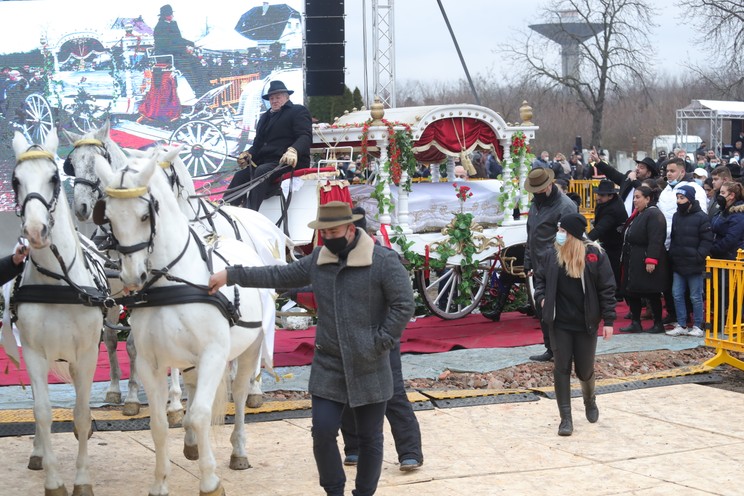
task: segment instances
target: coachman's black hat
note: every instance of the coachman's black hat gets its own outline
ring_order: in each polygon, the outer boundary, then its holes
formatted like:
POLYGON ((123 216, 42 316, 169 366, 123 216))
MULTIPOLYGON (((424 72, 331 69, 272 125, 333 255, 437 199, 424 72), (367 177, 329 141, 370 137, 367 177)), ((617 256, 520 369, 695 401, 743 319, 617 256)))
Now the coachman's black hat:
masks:
POLYGON ((270 95, 283 92, 287 93, 290 95, 295 92, 291 90, 288 90, 283 82, 278 80, 274 80, 270 82, 270 85, 266 93, 261 97, 265 100, 268 100, 270 95))

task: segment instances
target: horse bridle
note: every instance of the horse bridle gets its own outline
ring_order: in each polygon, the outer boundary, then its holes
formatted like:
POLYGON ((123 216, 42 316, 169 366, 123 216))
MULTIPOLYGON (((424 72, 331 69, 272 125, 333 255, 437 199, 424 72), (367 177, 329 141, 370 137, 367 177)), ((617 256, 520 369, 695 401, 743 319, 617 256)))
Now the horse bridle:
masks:
POLYGON ((61 182, 54 155, 51 153, 42 149, 39 145, 32 145, 27 151, 19 155, 12 176, 12 185, 16 200, 16 215, 24 220, 26 207, 28 202, 35 199, 43 204, 47 210, 50 216, 49 225, 50 230, 54 224, 54 216, 52 215, 56 208, 61 188, 61 182), (18 191, 19 181, 16 176, 16 170, 22 162, 34 159, 45 159, 51 162, 54 166, 54 173, 51 180, 54 184, 53 194, 51 200, 47 201, 42 195, 36 192, 32 192, 27 195, 21 205, 18 204, 18 191))
MULTIPOLYGON (((99 199, 103 197, 103 189, 102 189, 100 180, 97 176, 95 182, 88 179, 76 177, 71 152, 67 157, 63 166, 63 171, 68 175, 74 177, 73 186, 75 186, 79 184, 87 186, 97 193, 97 198, 99 199)), ((85 146, 94 146, 100 153, 103 158, 111 165, 111 156, 104 143, 97 139, 89 138, 85 138, 76 141, 73 145, 73 150, 85 146)))

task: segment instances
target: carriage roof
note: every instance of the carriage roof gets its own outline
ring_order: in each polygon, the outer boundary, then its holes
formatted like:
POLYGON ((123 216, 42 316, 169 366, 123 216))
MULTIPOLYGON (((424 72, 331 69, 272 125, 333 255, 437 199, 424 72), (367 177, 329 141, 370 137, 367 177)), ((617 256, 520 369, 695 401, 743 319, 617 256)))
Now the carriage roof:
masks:
MULTIPOLYGON (((450 104, 446 105, 404 107, 383 109, 374 105, 372 109, 385 111, 383 116, 378 118, 394 125, 396 129, 410 128, 416 154, 419 159, 439 160, 447 156, 457 156, 464 149, 469 152, 476 148, 487 149, 495 149, 501 157, 500 151, 515 132, 523 131, 528 139, 532 139, 537 128, 530 121, 519 124, 507 123, 499 113, 486 107, 469 104, 450 104)), ((361 148, 365 124, 369 123, 368 138, 370 142, 387 138, 388 126, 381 121, 371 121, 373 110, 364 109, 359 111, 348 112, 331 124, 319 124, 314 126, 313 150, 318 151, 324 148, 350 146, 357 150, 361 148)))

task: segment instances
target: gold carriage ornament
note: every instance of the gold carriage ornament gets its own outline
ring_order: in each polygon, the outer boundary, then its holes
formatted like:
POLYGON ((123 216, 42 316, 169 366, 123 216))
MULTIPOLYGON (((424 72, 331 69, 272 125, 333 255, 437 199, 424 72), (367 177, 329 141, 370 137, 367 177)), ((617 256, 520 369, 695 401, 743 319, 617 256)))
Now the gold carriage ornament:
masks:
POLYGON ((444 240, 435 242, 430 245, 430 249, 435 252, 438 246, 444 246, 453 247, 456 254, 463 254, 465 248, 468 244, 472 244, 474 248, 474 254, 479 254, 490 248, 504 249, 505 245, 501 236, 489 237, 483 234, 484 227, 472 219, 469 228, 469 238, 457 240, 453 233, 458 229, 456 225, 458 221, 457 215, 442 229, 441 234, 448 237, 444 240))

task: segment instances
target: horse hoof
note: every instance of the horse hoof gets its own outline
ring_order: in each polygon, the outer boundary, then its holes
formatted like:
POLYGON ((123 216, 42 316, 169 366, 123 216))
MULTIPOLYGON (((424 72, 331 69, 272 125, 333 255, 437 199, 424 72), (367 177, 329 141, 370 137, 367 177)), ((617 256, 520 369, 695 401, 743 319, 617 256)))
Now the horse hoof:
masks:
POLYGON ((168 423, 170 427, 174 427, 179 426, 182 422, 184 415, 184 411, 182 410, 170 411, 167 412, 168 423))
POLYGON ((233 470, 244 470, 248 469, 252 467, 249 462, 247 457, 243 456, 239 456, 231 455, 230 459, 229 468, 233 470))
POLYGON ((122 414, 126 416, 134 416, 140 414, 140 404, 133 402, 129 402, 124 404, 122 414))
POLYGON ((121 394, 120 392, 116 392, 110 391, 112 392, 107 392, 105 399, 105 402, 111 404, 120 404, 122 400, 121 399, 121 394))
POLYGON ((263 394, 249 394, 246 401, 246 406, 249 408, 260 408, 263 404, 263 394))
POLYGON ((200 491, 200 496, 226 496, 226 492, 220 482, 218 485, 213 491, 207 492, 200 491))
POLYGON ((68 493, 69 494, 64 485, 62 485, 55 489, 51 489, 45 488, 45 496, 68 496, 68 493))
MULTIPOLYGON (((73 426, 73 432, 76 439, 77 440, 79 440, 78 433, 76 427, 73 426)), ((92 436, 93 431, 92 426, 92 421, 91 423, 91 427, 89 428, 89 432, 87 438, 88 439, 90 439, 92 436)))
POLYGON ((194 461, 199 459, 198 445, 188 445, 184 444, 183 453, 186 459, 194 461))
POLYGON ((29 458, 28 469, 37 471, 43 469, 43 458, 44 457, 33 455, 29 458))
POLYGON ((74 485, 72 496, 94 496, 92 485, 88 484, 83 485, 74 485))

